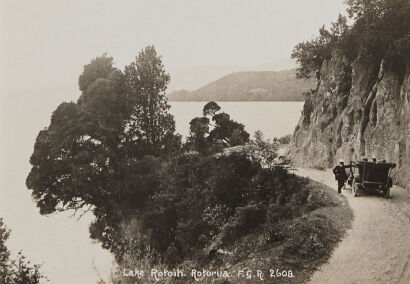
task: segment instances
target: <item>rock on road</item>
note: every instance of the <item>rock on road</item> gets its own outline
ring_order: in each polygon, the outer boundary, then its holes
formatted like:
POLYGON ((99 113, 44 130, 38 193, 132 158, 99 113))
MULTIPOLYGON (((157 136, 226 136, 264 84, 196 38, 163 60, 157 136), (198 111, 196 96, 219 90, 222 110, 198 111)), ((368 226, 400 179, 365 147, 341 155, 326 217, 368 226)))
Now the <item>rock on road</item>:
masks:
MULTIPOLYGON (((347 199, 353 211, 354 217, 352 227, 346 234, 342 241, 334 251, 331 257, 312 277, 311 283, 346 283, 351 284, 374 283, 410 283, 410 193, 402 188, 395 186, 391 189, 391 199, 386 199, 378 195, 363 194, 354 198, 349 188, 342 193, 347 199)), ((327 185, 336 190, 336 182, 331 170, 323 171, 311 169, 299 169, 297 173, 327 185)))

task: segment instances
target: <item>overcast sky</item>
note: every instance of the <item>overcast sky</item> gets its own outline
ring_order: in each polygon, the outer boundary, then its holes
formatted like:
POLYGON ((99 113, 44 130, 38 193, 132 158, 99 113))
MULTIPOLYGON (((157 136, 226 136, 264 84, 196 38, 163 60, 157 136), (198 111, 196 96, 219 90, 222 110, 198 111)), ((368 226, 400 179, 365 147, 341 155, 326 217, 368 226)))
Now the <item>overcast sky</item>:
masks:
POLYGON ((289 59, 292 48, 300 41, 309 39, 316 34, 320 26, 336 19, 338 14, 345 10, 343 0, 240 0, 196 1, 192 0, 180 1, 104 1, 100 0, 80 1, 59 1, 55 0, 41 1, 0 1, 0 88, 9 90, 28 89, 39 89, 64 86, 76 86, 77 80, 83 66, 93 58, 106 52, 115 59, 117 66, 121 68, 133 60, 138 51, 150 44, 154 44, 157 50, 162 56, 167 69, 171 74, 176 73, 172 88, 186 88, 199 87, 201 70, 204 77, 223 72, 256 69, 282 69, 292 67, 289 59))

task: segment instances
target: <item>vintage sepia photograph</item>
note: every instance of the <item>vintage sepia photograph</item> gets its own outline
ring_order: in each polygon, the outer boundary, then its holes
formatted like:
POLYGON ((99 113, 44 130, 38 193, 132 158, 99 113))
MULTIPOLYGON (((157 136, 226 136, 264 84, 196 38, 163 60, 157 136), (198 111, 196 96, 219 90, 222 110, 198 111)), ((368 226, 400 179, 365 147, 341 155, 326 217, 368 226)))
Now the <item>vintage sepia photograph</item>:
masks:
POLYGON ((402 0, 64 0, 0 0, 0 284, 70 284, 299 283, 347 284, 410 283, 410 0, 402 0))

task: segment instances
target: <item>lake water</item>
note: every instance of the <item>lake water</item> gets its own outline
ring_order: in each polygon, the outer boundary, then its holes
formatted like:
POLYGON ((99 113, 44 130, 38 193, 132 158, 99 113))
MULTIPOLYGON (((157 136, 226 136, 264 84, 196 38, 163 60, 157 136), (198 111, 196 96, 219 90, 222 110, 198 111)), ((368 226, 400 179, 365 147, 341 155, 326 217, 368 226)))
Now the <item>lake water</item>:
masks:
MULTIPOLYGON (((87 215, 78 221, 67 213, 48 216, 41 216, 25 186, 25 179, 30 170, 29 159, 33 149, 35 139, 39 131, 49 124, 50 116, 60 102, 76 98, 60 95, 57 91, 55 96, 40 94, 34 95, 28 92, 20 95, 0 95, 0 131, 2 135, 0 141, 0 217, 3 217, 5 224, 12 230, 12 234, 7 244, 15 255, 21 248, 24 254, 35 263, 43 263, 43 270, 52 283, 61 284, 85 284, 96 283, 98 279, 95 267, 104 278, 108 276, 112 267, 112 256, 89 238, 88 226, 93 216, 87 215)), ((279 137, 293 132, 300 115, 303 103, 299 102, 220 102, 221 109, 230 114, 233 119, 244 124, 247 131, 252 134, 258 129, 263 131, 268 138, 279 137)), ((204 102, 171 102, 171 113, 175 115, 177 132, 185 136, 189 133, 189 121, 196 116, 200 116, 204 102)))
MULTIPOLYGON (((221 106, 221 110, 229 114, 231 118, 245 125, 245 129, 252 135, 256 130, 260 130, 264 133, 266 138, 280 137, 287 134, 292 134, 300 117, 303 106, 303 102, 217 102, 221 106)), ((171 108, 170 112, 174 115, 176 122, 176 131, 186 137, 189 133, 189 123, 192 118, 202 115, 202 110, 206 102, 170 102, 171 108)))

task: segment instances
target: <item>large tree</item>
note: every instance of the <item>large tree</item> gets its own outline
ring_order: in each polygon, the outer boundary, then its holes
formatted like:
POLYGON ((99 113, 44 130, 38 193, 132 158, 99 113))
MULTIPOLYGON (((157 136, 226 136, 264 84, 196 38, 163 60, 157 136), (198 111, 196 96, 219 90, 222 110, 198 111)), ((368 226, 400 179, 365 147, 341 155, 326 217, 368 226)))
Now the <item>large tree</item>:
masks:
POLYGON ((186 147, 189 149, 193 149, 203 154, 211 154, 225 147, 230 147, 239 145, 243 145, 249 141, 249 135, 246 131, 243 124, 237 122, 231 119, 229 115, 224 112, 220 112, 221 108, 216 102, 212 101, 206 104, 203 109, 203 115, 205 116, 193 118, 190 122, 190 134, 187 140, 186 147))
POLYGON ((157 54, 153 46, 149 46, 141 51, 134 62, 125 67, 125 90, 128 97, 132 103, 132 119, 130 122, 130 129, 129 133, 132 137, 137 138, 147 146, 146 151, 152 154, 161 154, 164 150, 175 142, 174 138, 175 124, 172 116, 168 111, 170 107, 167 102, 165 92, 171 77, 166 73, 161 59, 157 54))
POLYGON ((112 58, 103 56, 96 58, 89 64, 84 67, 84 71, 79 80, 79 84, 82 94, 77 102, 65 102, 59 105, 52 115, 50 125, 39 133, 30 162, 33 166, 26 182, 29 189, 33 190, 33 195, 42 214, 49 214, 56 210, 77 209, 90 205, 99 206, 119 187, 111 184, 116 177, 121 174, 122 158, 122 144, 124 140, 127 115, 125 96, 121 88, 123 77, 122 72, 112 67, 112 58))
POLYGON ((63 102, 54 112, 49 126, 39 132, 30 161, 32 167, 26 182, 42 214, 48 214, 60 210, 92 210, 96 218, 90 228, 91 236, 102 241, 104 247, 114 249, 119 243, 115 236, 122 215, 126 212, 140 210, 149 196, 158 190, 159 183, 157 178, 167 155, 179 147, 180 136, 174 134, 175 124, 173 118, 168 112, 168 106, 164 92, 169 81, 160 57, 156 55, 154 47, 150 46, 139 53, 134 63, 127 66, 124 73, 113 67, 113 59, 104 55, 94 59, 84 67, 84 71, 79 78, 79 86, 82 93, 77 102, 63 102))

